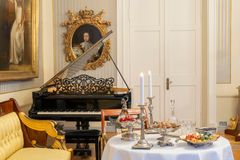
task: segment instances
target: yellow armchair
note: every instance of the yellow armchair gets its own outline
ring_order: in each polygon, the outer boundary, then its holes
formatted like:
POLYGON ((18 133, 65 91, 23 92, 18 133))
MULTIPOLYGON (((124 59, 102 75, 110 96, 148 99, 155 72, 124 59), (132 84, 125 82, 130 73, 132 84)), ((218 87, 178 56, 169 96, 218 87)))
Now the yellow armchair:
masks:
POLYGON ((72 156, 72 149, 67 149, 65 142, 65 135, 61 134, 55 129, 56 125, 55 121, 41 120, 35 120, 30 118, 22 112, 19 112, 16 101, 12 99, 8 100, 10 101, 0 102, 0 112, 1 110, 0 117, 0 160, 43 160, 41 159, 48 160, 71 160, 72 156), (54 140, 52 144, 47 147, 47 136, 54 140))
MULTIPOLYGON (((51 148, 72 151, 71 149, 67 149, 66 145, 65 144, 65 136, 63 135, 59 135, 57 130, 55 129, 55 125, 56 125, 55 121, 45 120, 37 120, 29 118, 25 113, 21 112, 19 113, 19 117, 22 123, 29 128, 33 130, 44 132, 46 132, 48 135, 49 136, 55 139, 53 145, 52 143, 51 148)), ((35 147, 42 147, 39 145, 37 145, 37 141, 36 140, 32 140, 32 145, 35 147)))

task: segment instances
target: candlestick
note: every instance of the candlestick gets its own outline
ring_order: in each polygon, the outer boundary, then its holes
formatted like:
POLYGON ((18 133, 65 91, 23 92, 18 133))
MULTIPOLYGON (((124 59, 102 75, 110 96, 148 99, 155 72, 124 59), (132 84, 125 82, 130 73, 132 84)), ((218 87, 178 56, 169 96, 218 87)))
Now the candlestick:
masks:
POLYGON ((152 75, 151 71, 148 71, 148 96, 151 97, 152 97, 152 75))
POLYGON ((144 127, 144 118, 145 120, 144 115, 144 111, 145 105, 141 105, 141 103, 139 106, 141 110, 140 116, 141 124, 141 132, 140 139, 137 144, 136 144, 131 148, 136 149, 151 149, 153 145, 149 143, 148 142, 145 138, 144 127))
POLYGON ((153 127, 153 106, 152 101, 153 103, 154 96, 152 97, 147 97, 148 101, 149 101, 148 105, 149 115, 149 128, 145 130, 145 133, 148 134, 158 134, 158 133, 153 127))
POLYGON ((149 126, 151 130, 153 127, 153 113, 152 115, 153 107, 152 102, 154 97, 147 97, 147 98, 149 101, 148 107, 149 111, 150 121, 150 126, 149 126))
POLYGON ((142 72, 140 75, 140 105, 144 105, 144 75, 142 72))

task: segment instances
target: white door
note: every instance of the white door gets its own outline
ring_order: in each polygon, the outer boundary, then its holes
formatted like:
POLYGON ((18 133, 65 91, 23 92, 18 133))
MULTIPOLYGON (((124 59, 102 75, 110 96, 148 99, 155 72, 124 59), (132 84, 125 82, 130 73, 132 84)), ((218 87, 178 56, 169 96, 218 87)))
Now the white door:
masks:
POLYGON ((130 54, 129 58, 130 62, 129 71, 130 80, 130 84, 133 90, 133 106, 137 106, 139 102, 139 73, 142 72, 145 74, 145 96, 148 96, 147 76, 148 70, 151 70, 153 78, 153 94, 155 97, 153 101, 154 110, 153 115, 155 120, 164 119, 164 108, 162 107, 164 103, 164 56, 164 24, 162 20, 164 13, 164 6, 162 0, 152 0, 148 1, 144 0, 131 0, 129 4, 130 24, 130 49, 129 47, 130 54))
MULTIPOLYGON (((171 99, 175 99, 176 116, 182 119, 196 120, 199 123, 200 97, 201 93, 200 89, 201 69, 201 51, 200 47, 201 43, 200 28, 200 0, 130 0, 118 1, 118 64, 132 89, 133 93, 133 107, 137 106, 139 99, 139 73, 144 72, 147 76, 147 71, 151 69, 153 76, 153 93, 155 97, 154 102, 154 120, 164 120, 168 119, 170 114, 169 103, 171 99), (166 80, 168 77, 172 82, 167 91, 166 80)), ((147 97, 147 78, 145 75, 145 94, 147 97)))
POLYGON ((201 89, 200 91, 201 83, 201 40, 200 7, 200 0, 166 0, 165 3, 165 84, 166 82, 165 91, 165 114, 167 119, 170 115, 170 100, 175 100, 175 114, 177 118, 182 119, 195 121, 200 123, 201 89))

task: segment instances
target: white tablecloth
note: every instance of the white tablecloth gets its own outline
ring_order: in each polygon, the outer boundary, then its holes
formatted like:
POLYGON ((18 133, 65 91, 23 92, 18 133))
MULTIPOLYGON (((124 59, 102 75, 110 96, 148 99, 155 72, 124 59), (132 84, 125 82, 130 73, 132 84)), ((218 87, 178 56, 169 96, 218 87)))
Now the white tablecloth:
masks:
MULTIPOLYGON (((150 150, 135 150, 131 147, 138 142, 136 141, 129 142, 125 141, 122 141, 120 135, 115 136, 110 139, 105 147, 102 157, 102 160, 234 160, 232 152, 231 147, 227 139, 221 137, 215 142, 210 146, 206 146, 195 148, 189 145, 185 142, 181 141, 171 147, 160 147, 157 143, 156 138, 161 137, 156 134, 154 135, 145 135, 148 142, 153 144, 153 148, 150 150)), ((174 139, 171 140, 174 142, 174 139)))

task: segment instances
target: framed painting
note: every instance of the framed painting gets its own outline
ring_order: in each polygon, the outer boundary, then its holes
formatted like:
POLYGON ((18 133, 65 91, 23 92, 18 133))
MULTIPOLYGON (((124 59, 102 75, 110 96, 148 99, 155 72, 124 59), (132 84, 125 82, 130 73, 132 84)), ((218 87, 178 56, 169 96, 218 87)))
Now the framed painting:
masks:
MULTIPOLYGON (((95 14, 93 10, 88 10, 86 7, 85 9, 78 11, 80 12, 69 11, 67 12, 68 18, 68 19, 64 21, 62 25, 66 27, 67 31, 65 34, 64 38, 66 57, 66 61, 69 62, 74 61, 75 59, 86 51, 100 39, 108 32, 108 27, 112 25, 110 21, 103 20, 103 11, 98 12, 100 13, 95 14)), ((110 39, 103 44, 105 45, 101 48, 100 48, 99 52, 94 55, 91 59, 89 59, 87 64, 85 68, 85 70, 94 70, 99 67, 103 66, 104 63, 109 60, 110 44, 110 39)))
POLYGON ((39 10, 39 5, 38 0, 0 0, 0 81, 6 81, 19 80, 30 79, 38 77, 38 32, 39 10))

